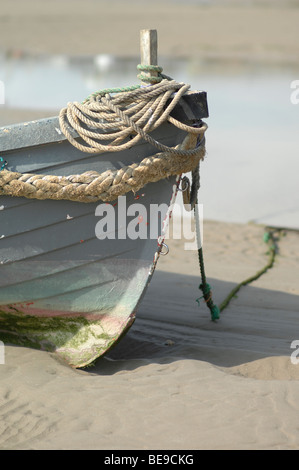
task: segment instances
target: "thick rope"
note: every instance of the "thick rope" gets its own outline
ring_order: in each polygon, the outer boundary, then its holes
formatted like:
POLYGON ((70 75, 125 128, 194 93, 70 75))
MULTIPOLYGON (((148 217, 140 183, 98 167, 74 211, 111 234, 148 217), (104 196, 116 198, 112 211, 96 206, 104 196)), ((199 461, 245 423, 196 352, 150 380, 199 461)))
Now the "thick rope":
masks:
POLYGON ((135 163, 117 170, 109 170, 100 174, 94 171, 86 172, 80 175, 60 176, 33 174, 23 174, 4 170, 0 172, 0 194, 5 195, 39 199, 68 200, 80 202, 94 202, 98 200, 111 201, 130 191, 136 192, 148 183, 158 181, 167 177, 180 174, 185 171, 192 171, 205 154, 205 146, 204 137, 196 148, 197 136, 193 134, 188 134, 181 145, 176 148, 184 152, 195 148, 196 152, 185 158, 173 158, 172 154, 168 152, 159 153, 142 160, 139 164, 135 163))
POLYGON ((61 176, 19 173, 5 170, 2 164, 0 174, 0 194, 4 195, 40 199, 68 200, 81 202, 110 201, 130 191, 136 192, 149 182, 155 182, 165 178, 194 170, 205 156, 205 143, 204 134, 207 128, 205 122, 199 127, 186 126, 169 115, 184 93, 189 89, 189 85, 163 79, 159 84, 139 88, 131 87, 117 90, 112 98, 105 90, 92 95, 82 103, 69 103, 67 107, 61 110, 59 117, 61 129, 70 143, 80 150, 89 153, 116 152, 128 149, 143 139, 161 152, 119 170, 109 170, 100 174, 94 171, 88 171, 80 175, 61 176), (155 140, 149 133, 167 121, 188 134, 181 145, 174 147, 169 147, 155 140), (76 130, 81 139, 81 143, 70 134, 69 126, 76 130))

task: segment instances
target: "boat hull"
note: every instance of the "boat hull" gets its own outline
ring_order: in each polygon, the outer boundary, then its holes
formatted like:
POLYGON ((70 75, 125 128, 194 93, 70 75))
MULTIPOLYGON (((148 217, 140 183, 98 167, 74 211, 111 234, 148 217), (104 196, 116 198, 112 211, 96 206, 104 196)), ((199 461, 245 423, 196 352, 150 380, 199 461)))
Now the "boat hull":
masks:
MULTIPOLYGON (((15 197, 0 197, 0 338, 3 342, 36 348, 57 353, 64 360, 73 367, 85 366, 110 349, 134 322, 136 311, 152 275, 158 258, 177 187, 177 177, 146 185, 138 194, 129 193, 110 203, 85 203, 49 200, 41 201, 15 197), (157 209, 155 218, 151 212, 153 207, 157 209)), ((119 154, 90 155, 81 153, 64 140, 24 147, 22 143, 4 153, 10 171, 61 175, 78 174, 87 170, 103 171, 118 168, 138 161, 156 152, 147 143, 119 154)), ((167 145, 177 145, 182 139, 181 133, 171 131, 167 125, 160 129, 157 138, 167 145)), ((40 122, 55 133, 55 119, 40 122)), ((28 123, 27 127, 36 127, 36 123, 28 123)))

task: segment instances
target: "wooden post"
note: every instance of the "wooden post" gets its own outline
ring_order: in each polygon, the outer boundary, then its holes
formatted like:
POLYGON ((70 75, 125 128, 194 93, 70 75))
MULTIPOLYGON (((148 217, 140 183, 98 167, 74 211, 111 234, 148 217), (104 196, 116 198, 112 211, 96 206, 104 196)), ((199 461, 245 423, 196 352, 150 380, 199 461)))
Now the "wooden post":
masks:
MULTIPOLYGON (((141 61, 141 65, 158 65, 157 41, 157 30, 146 29, 140 31, 140 47, 141 61)), ((151 77, 151 76, 155 77, 159 76, 157 71, 144 71, 143 73, 147 76, 151 77)), ((147 84, 147 82, 143 82, 147 84)))

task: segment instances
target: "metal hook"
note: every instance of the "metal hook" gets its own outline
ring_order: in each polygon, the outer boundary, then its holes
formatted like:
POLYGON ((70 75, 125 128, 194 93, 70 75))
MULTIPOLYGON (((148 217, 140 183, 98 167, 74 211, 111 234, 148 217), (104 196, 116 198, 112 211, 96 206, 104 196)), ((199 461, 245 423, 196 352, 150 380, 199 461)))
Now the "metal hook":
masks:
POLYGON ((187 191, 190 187, 190 182, 188 177, 184 176, 181 180, 181 189, 179 186, 178 190, 182 192, 183 192, 187 191))
POLYGON ((169 253, 169 249, 168 245, 163 242, 161 244, 161 248, 160 255, 163 255, 164 256, 168 254, 169 253), (162 250, 163 246, 166 250, 166 252, 163 252, 162 250))

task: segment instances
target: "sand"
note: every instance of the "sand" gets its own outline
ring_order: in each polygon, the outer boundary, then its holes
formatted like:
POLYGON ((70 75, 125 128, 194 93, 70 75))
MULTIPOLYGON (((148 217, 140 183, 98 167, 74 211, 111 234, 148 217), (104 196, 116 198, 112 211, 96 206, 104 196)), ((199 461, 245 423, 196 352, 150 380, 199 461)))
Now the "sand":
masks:
POLYGON ((159 44, 158 48, 159 56, 165 56, 226 58, 251 60, 297 62, 299 54, 298 33, 299 11, 298 4, 292 8, 286 7, 297 2, 267 0, 252 2, 241 0, 233 2, 222 0, 215 2, 202 2, 201 6, 189 2, 169 0, 148 2, 142 0, 121 1, 117 0, 33 0, 2 0, 0 16, 1 34, 0 49, 16 54, 19 52, 65 54, 75 55, 110 54, 121 56, 139 56, 139 30, 146 28, 158 29, 159 44))
MULTIPOLYGON (((200 275, 196 251, 184 251, 184 240, 167 239, 170 251, 166 257, 161 257, 147 293, 140 306, 135 323, 120 343, 92 367, 82 370, 74 370, 59 362, 54 354, 5 345, 5 364, 0 366, 0 449, 99 449, 108 450, 225 449, 297 449, 299 445, 298 419, 299 367, 297 350, 291 348, 292 341, 299 340, 298 322, 299 310, 299 235, 297 231, 285 230, 278 243, 279 250, 273 268, 257 280, 241 289, 215 323, 211 321, 209 312, 202 299, 198 307, 200 275)), ((103 18, 113 18, 120 29, 124 15, 131 35, 124 34, 123 44, 136 54, 136 35, 141 27, 157 27, 162 30, 166 20, 166 6, 162 4, 159 16, 144 3, 125 12, 124 6, 111 10, 117 2, 75 2, 39 1, 2 1, 1 10, 1 47, 14 50, 25 47, 37 52, 95 53, 105 37, 105 52, 120 52, 118 36, 107 25, 103 18), (83 39, 79 37, 76 27, 82 19, 91 23, 83 39), (96 42, 88 40, 98 21, 96 42)), ((261 7, 247 8, 246 19, 258 18, 255 35, 251 34, 249 26, 243 29, 244 9, 237 7, 207 7, 200 10, 205 20, 191 39, 189 23, 194 26, 193 13, 197 7, 174 4, 171 10, 167 33, 162 31, 161 49, 166 53, 192 51, 196 54, 202 37, 208 38, 215 54, 232 53, 242 47, 250 53, 275 49, 276 58, 291 46, 295 54, 298 47, 292 35, 297 27, 299 10, 261 7), (275 38, 278 18, 282 29, 288 25, 288 34, 275 38), (175 28, 179 23, 185 34, 179 38, 175 28), (243 44, 236 40, 242 31, 243 44), (219 26, 232 19, 223 30, 219 26), (268 17, 269 29, 263 28, 268 17), (188 18, 182 25, 181 17, 188 18)), ((264 227, 253 224, 235 224, 204 220, 204 251, 206 271, 216 304, 220 304, 235 285, 258 271, 267 263, 267 247, 263 241, 264 227)), ((8 123, 46 116, 48 113, 2 109, 0 119, 8 123)))
MULTIPOLYGON (((257 281, 239 291, 238 295, 221 314, 220 320, 213 322, 203 301, 198 308, 195 300, 200 294, 198 288, 200 278, 196 251, 185 251, 183 241, 168 240, 170 251, 166 257, 161 258, 151 284, 138 312, 134 325, 118 345, 92 367, 84 370, 73 370, 57 361, 55 355, 44 352, 10 346, 5 347, 5 365, 0 366, 0 448, 5 449, 137 449, 294 449, 299 447, 298 420, 299 365, 291 363, 291 341, 298 339, 298 285, 299 233, 287 232, 279 243, 279 254, 273 268, 257 281)), ((267 248, 263 241, 263 226, 227 224, 210 221, 204 221, 204 249, 206 269, 216 302, 220 303, 237 283, 254 273, 267 262, 267 248)))

